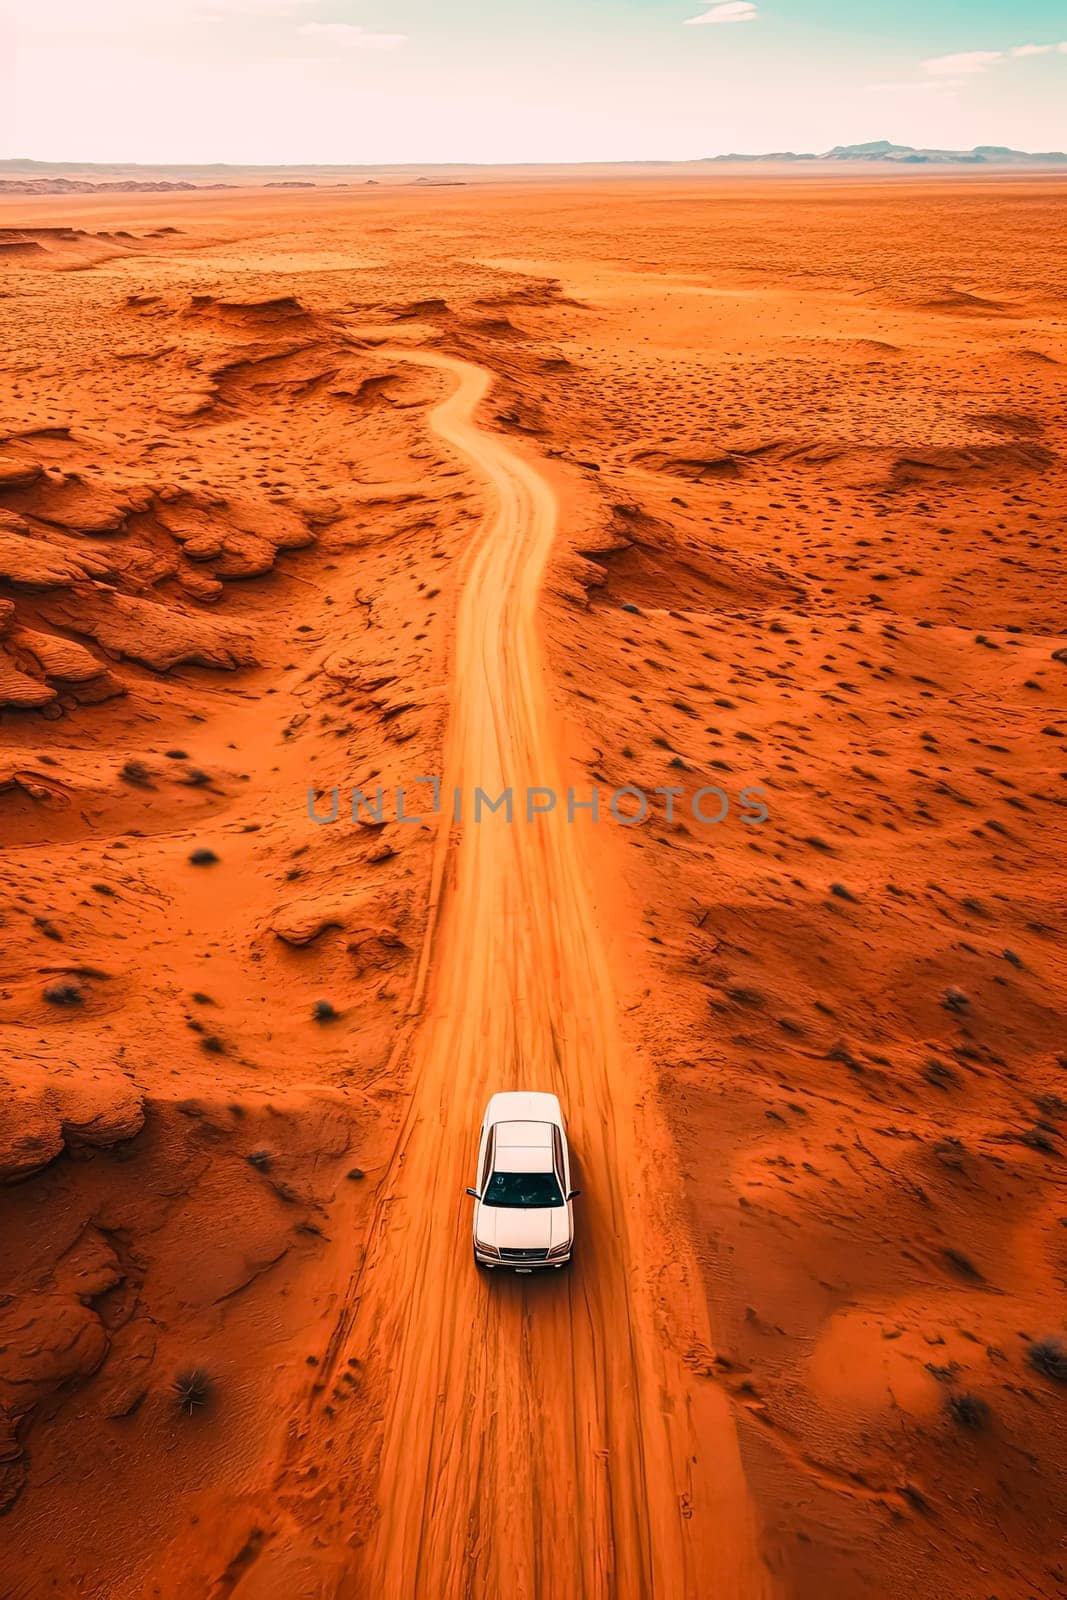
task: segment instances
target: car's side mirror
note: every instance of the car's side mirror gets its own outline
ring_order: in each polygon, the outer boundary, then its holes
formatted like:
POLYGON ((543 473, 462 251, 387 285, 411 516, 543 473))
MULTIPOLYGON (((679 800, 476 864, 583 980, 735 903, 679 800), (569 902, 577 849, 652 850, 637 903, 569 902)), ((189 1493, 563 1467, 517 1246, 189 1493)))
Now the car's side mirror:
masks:
POLYGON ((479 1191, 471 1187, 466 1187, 466 1194, 476 1199, 480 1199, 479 1191))
POLYGON ((573 1199, 579 1197, 581 1193, 581 1189, 572 1189, 567 1196, 568 1201, 573 1199))

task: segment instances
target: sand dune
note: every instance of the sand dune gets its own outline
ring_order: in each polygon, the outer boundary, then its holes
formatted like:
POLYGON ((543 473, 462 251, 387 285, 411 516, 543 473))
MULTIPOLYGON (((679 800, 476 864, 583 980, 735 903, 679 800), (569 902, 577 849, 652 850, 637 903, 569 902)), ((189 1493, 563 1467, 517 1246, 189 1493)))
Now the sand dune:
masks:
POLYGON ((1051 1598, 1063 1589, 1064 1226, 1063 783, 1067 737, 1061 180, 845 181, 749 178, 294 191, 3 196, 0 319, 8 350, 0 446, 0 794, 5 972, 0 987, 0 1498, 5 1594, 261 1600, 374 1595, 937 1597, 1051 1598), (583 1185, 575 1263, 551 1280, 485 1281, 471 1266, 464 1195, 486 1094, 533 1079, 564 1097, 583 1185), (647 820, 461 824, 433 811, 427 775, 452 788, 640 789, 652 799, 647 820), (690 797, 721 790, 723 821, 701 820, 690 797), (768 821, 745 823, 738 796, 755 786, 768 821))

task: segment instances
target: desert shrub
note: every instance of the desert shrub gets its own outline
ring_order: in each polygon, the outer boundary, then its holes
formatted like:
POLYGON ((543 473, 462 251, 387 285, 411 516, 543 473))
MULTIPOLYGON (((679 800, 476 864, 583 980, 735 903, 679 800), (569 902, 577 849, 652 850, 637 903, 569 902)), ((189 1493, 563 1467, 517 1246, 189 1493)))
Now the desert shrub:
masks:
POLYGON ((980 1397, 967 1393, 952 1394, 947 1401, 947 1408, 953 1420, 963 1427, 973 1431, 980 1431, 986 1427, 990 1419, 989 1407, 980 1397))
POLYGON ((1027 1352, 1027 1361, 1032 1368, 1043 1376, 1061 1383, 1067 1383, 1067 1350, 1061 1340, 1052 1335, 1032 1343, 1027 1352))
POLYGON ((196 1367, 182 1372, 174 1379, 172 1388, 176 1403, 181 1411, 190 1416, 207 1406, 212 1396, 213 1386, 210 1378, 203 1368, 196 1367))
POLYGON ((72 1007, 80 1005, 83 1000, 82 992, 78 984, 71 982, 63 982, 46 986, 43 992, 44 999, 50 1004, 66 1007, 72 1007))
POLYGON ((147 789, 152 787, 150 771, 142 761, 130 759, 124 763, 120 773, 121 779, 132 786, 147 789))

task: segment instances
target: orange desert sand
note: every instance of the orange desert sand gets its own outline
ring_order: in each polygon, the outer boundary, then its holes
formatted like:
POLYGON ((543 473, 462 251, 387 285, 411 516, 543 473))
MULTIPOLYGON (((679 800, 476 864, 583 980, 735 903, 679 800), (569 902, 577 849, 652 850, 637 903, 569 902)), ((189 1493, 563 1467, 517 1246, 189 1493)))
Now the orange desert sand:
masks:
POLYGON ((4 197, 0 204, 0 735, 4 970, 0 985, 0 1593, 169 1600, 603 1600, 1055 1597, 1067 1582, 1067 1503, 1065 873, 1067 502, 1067 182, 1058 178, 780 178, 758 176, 163 194, 4 197), (468 1185, 486 1097, 521 1084, 561 1095, 580 1174, 575 1261, 567 1272, 505 1279, 472 1266, 468 1185), (450 794, 642 788, 655 802, 640 825, 584 813, 452 823, 450 794), (718 826, 695 819, 686 796, 717 784, 730 802, 718 826), (349 810, 352 787, 387 795, 382 821, 349 810), (762 788, 769 820, 742 820, 744 787, 762 788))

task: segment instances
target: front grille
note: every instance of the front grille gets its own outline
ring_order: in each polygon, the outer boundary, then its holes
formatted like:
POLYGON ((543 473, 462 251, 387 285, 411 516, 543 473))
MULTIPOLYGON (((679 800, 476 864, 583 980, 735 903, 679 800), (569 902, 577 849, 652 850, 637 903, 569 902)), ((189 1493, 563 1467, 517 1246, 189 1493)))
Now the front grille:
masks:
POLYGON ((500 1253, 501 1259, 514 1262, 540 1262, 547 1260, 548 1254, 547 1249, 517 1249, 501 1248, 500 1253))

